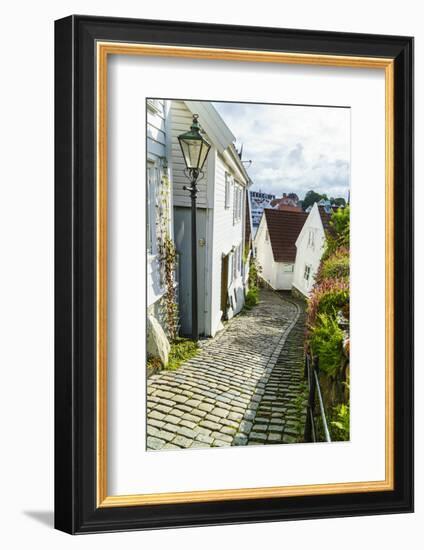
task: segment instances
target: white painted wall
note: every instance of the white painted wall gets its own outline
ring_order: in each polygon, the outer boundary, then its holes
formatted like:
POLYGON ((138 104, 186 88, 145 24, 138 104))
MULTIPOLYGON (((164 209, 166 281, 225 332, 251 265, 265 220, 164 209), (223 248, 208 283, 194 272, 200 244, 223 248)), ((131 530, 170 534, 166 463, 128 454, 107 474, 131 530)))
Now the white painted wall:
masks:
POLYGON ((163 295, 165 290, 160 279, 159 264, 157 255, 156 224, 157 220, 160 215, 160 201, 167 200, 168 204, 169 218, 168 230, 172 236, 172 201, 171 192, 159 199, 162 185, 161 181, 162 177, 167 171, 170 176, 167 166, 168 146, 167 132, 170 107, 170 102, 162 99, 149 99, 147 103, 146 113, 147 117, 147 165, 146 184, 147 208, 150 219, 151 248, 147 256, 147 306, 151 308, 163 295))
POLYGON ((270 240, 267 240, 267 227, 265 215, 262 215, 260 223, 255 236, 253 244, 256 257, 258 263, 261 268, 261 275, 270 285, 274 287, 275 281, 274 282, 273 253, 270 240))
POLYGON ((315 203, 308 216, 296 242, 297 251, 295 265, 294 269, 293 286, 307 297, 312 289, 317 271, 319 267, 325 244, 325 234, 321 218, 317 204, 315 203), (310 266, 310 272, 309 279, 305 279, 305 266, 310 266))
POLYGON ((294 263, 274 262, 274 271, 275 289, 280 290, 291 290, 293 282, 294 263))
POLYGON ((258 229, 254 239, 254 249, 256 253, 256 257, 259 264, 262 268, 261 276, 276 290, 291 290, 293 279, 293 263, 275 262, 270 238, 267 239, 268 232, 265 214, 262 216, 258 229))
POLYGON ((228 313, 229 319, 242 309, 244 302, 243 282, 241 264, 244 242, 245 195, 242 191, 242 203, 241 214, 239 220, 234 220, 234 186, 238 185, 243 191, 246 183, 236 179, 236 174, 221 155, 215 151, 214 156, 215 172, 214 170, 213 218, 211 270, 211 334, 214 335, 219 328, 222 315, 221 306, 221 269, 222 255, 226 255, 234 248, 240 246, 241 254, 235 278, 232 277, 232 261, 234 261, 234 255, 229 267, 229 291, 232 295, 234 307, 228 313), (233 178, 228 209, 225 205, 225 175, 227 171, 233 178))

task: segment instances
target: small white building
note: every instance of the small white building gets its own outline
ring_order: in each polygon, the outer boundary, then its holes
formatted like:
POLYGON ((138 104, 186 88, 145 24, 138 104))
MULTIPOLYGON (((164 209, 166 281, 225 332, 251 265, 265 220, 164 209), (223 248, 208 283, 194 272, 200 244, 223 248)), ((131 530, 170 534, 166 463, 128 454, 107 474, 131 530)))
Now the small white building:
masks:
POLYGON ((325 246, 325 231, 328 229, 331 213, 326 212, 325 205, 318 207, 319 203, 315 203, 312 207, 300 233, 296 241, 296 255, 293 280, 293 287, 304 296, 308 297, 315 281, 315 277, 319 267, 321 259, 325 246))
POLYGON ((221 326, 222 320, 231 318, 243 308, 244 302, 243 257, 245 237, 245 199, 250 180, 234 146, 235 137, 211 103, 202 101, 182 101, 172 100, 170 121, 172 138, 172 152, 170 165, 172 169, 174 239, 178 256, 178 288, 181 334, 191 335, 191 276, 192 268, 191 245, 191 205, 189 192, 183 188, 189 183, 184 171, 185 165, 178 141, 178 136, 190 128, 194 114, 199 115, 199 122, 211 147, 204 168, 204 177, 198 183, 199 192, 197 197, 198 281, 198 313, 199 335, 214 336, 221 326))
POLYGON ((254 241, 254 249, 256 258, 262 269, 261 276, 273 288, 277 290, 291 290, 293 282, 294 271, 296 256, 296 241, 308 216, 307 214, 301 211, 290 211, 270 209, 265 209, 262 216, 254 241))

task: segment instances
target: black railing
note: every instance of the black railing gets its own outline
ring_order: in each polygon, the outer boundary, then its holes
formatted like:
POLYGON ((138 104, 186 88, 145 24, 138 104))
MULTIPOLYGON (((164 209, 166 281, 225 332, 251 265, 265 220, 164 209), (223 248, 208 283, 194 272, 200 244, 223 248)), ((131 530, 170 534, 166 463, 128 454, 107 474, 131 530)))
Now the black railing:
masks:
POLYGON ((322 439, 317 432, 317 418, 320 417, 321 421, 324 441, 331 442, 331 438, 328 427, 323 399, 319 381, 319 364, 318 357, 313 358, 306 352, 305 359, 305 377, 308 382, 308 387, 309 391, 308 396, 307 411, 305 425, 304 438, 305 442, 316 442, 322 439), (317 408, 317 400, 318 402, 318 411, 317 408))

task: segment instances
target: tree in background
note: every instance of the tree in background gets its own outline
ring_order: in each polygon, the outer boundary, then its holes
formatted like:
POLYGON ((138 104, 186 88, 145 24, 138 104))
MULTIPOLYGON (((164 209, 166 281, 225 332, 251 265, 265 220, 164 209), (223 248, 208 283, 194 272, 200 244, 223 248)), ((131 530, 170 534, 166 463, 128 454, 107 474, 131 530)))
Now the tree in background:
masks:
MULTIPOLYGON (((312 206, 315 202, 319 202, 321 199, 328 200, 328 196, 325 194, 321 194, 311 190, 306 193, 304 198, 301 202, 303 210, 306 210, 310 206, 312 206)), ((335 198, 331 197, 329 200, 332 205, 340 206, 345 207, 346 205, 346 200, 341 197, 335 198)))
POLYGON ((344 198, 340 197, 338 198, 330 199, 331 203, 331 204, 335 204, 337 206, 345 207, 346 205, 346 201, 344 198))
POLYGON ((312 190, 311 190, 306 193, 304 198, 302 202, 302 206, 303 210, 305 210, 310 206, 312 206, 315 202, 319 202, 321 199, 328 200, 328 198, 326 194, 320 194, 312 190))

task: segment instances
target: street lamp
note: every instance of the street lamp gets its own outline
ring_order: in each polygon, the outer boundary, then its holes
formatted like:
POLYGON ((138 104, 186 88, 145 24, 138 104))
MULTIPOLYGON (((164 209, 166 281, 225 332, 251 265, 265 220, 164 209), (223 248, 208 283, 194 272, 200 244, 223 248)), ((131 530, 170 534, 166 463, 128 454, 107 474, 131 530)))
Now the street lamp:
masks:
POLYGON ((201 128, 198 121, 198 115, 194 113, 192 124, 189 131, 178 136, 179 143, 181 148, 186 167, 185 175, 190 179, 190 186, 184 186, 184 189, 189 191, 191 199, 191 236, 192 258, 192 272, 191 276, 192 290, 192 339, 198 340, 198 306, 197 271, 197 238, 196 201, 198 189, 197 184, 199 176, 203 177, 202 170, 211 146, 201 133, 201 128))

